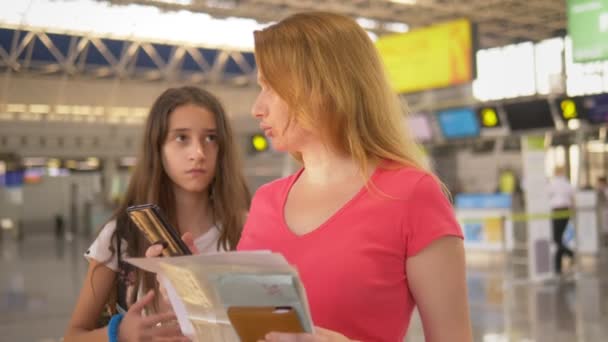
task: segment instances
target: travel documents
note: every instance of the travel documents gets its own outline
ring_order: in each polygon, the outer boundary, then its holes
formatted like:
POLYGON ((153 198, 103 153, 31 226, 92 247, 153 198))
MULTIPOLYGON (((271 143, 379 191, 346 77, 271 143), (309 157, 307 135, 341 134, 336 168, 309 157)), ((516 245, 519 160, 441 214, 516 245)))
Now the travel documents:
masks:
POLYGON ((140 269, 159 274, 158 279, 165 288, 183 334, 194 341, 231 341, 256 342, 272 331, 283 332, 313 332, 313 326, 305 290, 300 280, 296 269, 289 265, 282 255, 265 251, 245 251, 155 258, 129 258, 125 260, 140 269))

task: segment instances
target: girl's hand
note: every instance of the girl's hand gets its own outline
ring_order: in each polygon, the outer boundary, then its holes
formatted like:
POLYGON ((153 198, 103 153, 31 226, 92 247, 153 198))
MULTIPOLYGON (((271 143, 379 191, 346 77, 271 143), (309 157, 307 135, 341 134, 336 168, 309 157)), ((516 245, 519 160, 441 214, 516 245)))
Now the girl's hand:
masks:
POLYGON ((146 305, 150 304, 154 297, 154 291, 149 291, 146 295, 132 305, 124 316, 118 330, 118 340, 126 342, 153 341, 165 341, 186 342, 190 340, 182 334, 179 326, 175 320, 176 318, 173 312, 167 312, 155 314, 148 316, 142 316, 142 312, 146 305))
MULTIPOLYGON (((194 243, 194 237, 190 232, 186 232, 188 233, 183 234, 181 238, 193 254, 199 254, 198 249, 194 243)), ((161 256, 162 251, 164 247, 159 243, 151 246, 146 250, 145 257, 157 257, 161 256)))

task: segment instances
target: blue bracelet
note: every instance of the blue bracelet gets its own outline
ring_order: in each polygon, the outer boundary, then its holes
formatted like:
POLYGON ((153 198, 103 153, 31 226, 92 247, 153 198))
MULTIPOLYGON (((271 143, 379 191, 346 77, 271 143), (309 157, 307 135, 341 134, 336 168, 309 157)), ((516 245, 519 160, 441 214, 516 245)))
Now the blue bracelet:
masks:
POLYGON ((118 332, 119 326, 124 316, 123 314, 116 314, 112 316, 108 325, 108 332, 109 342, 118 342, 118 332))

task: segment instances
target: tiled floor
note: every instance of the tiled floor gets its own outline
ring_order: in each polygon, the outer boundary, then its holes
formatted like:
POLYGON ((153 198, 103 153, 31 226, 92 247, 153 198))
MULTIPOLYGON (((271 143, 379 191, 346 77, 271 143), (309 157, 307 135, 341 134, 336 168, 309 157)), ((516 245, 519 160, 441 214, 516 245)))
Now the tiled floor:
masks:
MULTIPOLYGON (((584 259, 571 279, 565 281, 556 279, 540 284, 513 281, 502 257, 469 254, 468 281, 471 310, 475 341, 492 342, 515 341, 579 342, 608 341, 608 269, 604 256, 600 260, 584 259)), ((80 288, 87 266, 82 254, 88 245, 87 239, 79 238, 71 242, 57 241, 52 235, 28 235, 22 243, 17 243, 9 236, 0 241, 0 341, 59 341, 64 330, 80 288)), ((406 341, 423 341, 422 329, 418 317, 413 318, 406 341)))
POLYGON ((82 254, 86 247, 85 241, 78 239, 71 242, 57 241, 51 236, 27 236, 23 243, 19 244, 6 237, 0 243, 0 336, 2 341, 50 341, 61 336, 69 318, 85 274, 87 265, 82 254))

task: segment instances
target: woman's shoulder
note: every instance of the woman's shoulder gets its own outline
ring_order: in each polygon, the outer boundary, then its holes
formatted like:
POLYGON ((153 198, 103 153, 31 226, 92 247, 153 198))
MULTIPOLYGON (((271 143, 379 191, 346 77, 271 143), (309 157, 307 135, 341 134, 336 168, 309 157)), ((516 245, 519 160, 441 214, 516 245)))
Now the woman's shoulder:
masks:
POLYGON ((441 191, 441 186, 437 177, 430 172, 416 167, 402 165, 391 163, 393 164, 384 164, 379 167, 372 179, 375 186, 392 197, 396 197, 403 200, 407 200, 411 199, 421 192, 434 191, 441 191))

